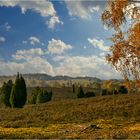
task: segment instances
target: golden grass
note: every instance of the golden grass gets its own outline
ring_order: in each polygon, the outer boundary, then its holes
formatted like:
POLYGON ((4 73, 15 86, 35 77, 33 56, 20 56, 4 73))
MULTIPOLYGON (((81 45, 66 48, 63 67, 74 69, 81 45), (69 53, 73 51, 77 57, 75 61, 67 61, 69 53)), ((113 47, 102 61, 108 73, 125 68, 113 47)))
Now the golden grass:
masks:
POLYGON ((130 94, 132 95, 121 95, 97 97, 93 98, 83 99, 78 99, 58 101, 52 101, 44 104, 36 105, 27 105, 21 109, 16 109, 0 108, 0 138, 60 138, 84 138, 82 139, 95 138, 113 139, 120 138, 140 138, 140 94, 134 94, 136 95, 130 94), (97 125, 100 129, 92 127, 90 125, 97 125))

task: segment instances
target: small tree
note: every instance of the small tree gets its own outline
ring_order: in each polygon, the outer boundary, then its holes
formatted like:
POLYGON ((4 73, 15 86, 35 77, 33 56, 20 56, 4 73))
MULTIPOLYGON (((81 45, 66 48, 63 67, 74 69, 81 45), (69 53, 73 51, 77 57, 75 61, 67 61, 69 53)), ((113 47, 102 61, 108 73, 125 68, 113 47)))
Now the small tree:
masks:
POLYGON ((23 77, 21 76, 23 75, 19 75, 19 72, 16 77, 15 84, 13 85, 10 97, 10 101, 11 107, 21 108, 25 105, 27 97, 27 93, 25 81, 23 77))
POLYGON ((48 97, 49 95, 48 99, 50 99, 48 101, 52 100, 52 93, 53 95, 52 91, 52 89, 49 93, 48 91, 48 97))
POLYGON ((1 104, 4 104, 4 96, 6 93, 6 82, 4 82, 0 90, 0 100, 1 104))
POLYGON ((52 96, 52 92, 48 92, 47 90, 40 90, 42 91, 38 94, 37 98, 36 103, 44 103, 51 100, 52 96))
POLYGON ((102 95, 101 93, 102 96, 107 95, 107 89, 102 89, 102 95))
POLYGON ((10 80, 6 83, 4 82, 2 87, 1 90, 1 101, 5 106, 10 107, 11 106, 9 101, 12 88, 13 84, 12 80, 10 80))
POLYGON ((122 85, 121 87, 120 85, 119 92, 119 93, 123 94, 127 94, 128 92, 127 88, 126 87, 122 85))
POLYGON ((78 90, 77 98, 78 96, 78 98, 82 98, 85 97, 85 96, 84 92, 81 85, 78 90))
POLYGON ((75 85, 73 83, 72 88, 73 93, 75 93, 75 85))
POLYGON ((12 80, 9 80, 6 85, 6 90, 4 96, 4 103, 7 107, 11 107, 10 101, 9 101, 12 88, 13 84, 12 80))
POLYGON ((89 91, 85 93, 85 97, 88 97, 86 98, 91 97, 95 97, 96 96, 94 92, 90 91, 89 91))
POLYGON ((41 91, 40 87, 35 87, 35 88, 31 94, 31 99, 29 101, 30 104, 36 104, 37 97, 38 95, 41 91))
POLYGON ((27 93, 26 84, 24 79, 21 74, 20 79, 21 85, 20 83, 21 87, 21 91, 22 89, 21 94, 21 106, 24 106, 26 102, 27 98, 27 93))

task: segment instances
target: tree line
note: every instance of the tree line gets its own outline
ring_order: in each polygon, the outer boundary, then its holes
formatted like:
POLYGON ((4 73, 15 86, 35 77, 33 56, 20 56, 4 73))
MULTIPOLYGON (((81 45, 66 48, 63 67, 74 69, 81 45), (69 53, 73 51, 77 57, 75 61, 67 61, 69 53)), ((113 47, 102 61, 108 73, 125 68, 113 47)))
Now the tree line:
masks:
MULTIPOLYGON (((101 90, 101 94, 102 96, 107 95, 123 94, 127 94, 128 93, 128 89, 123 85, 121 85, 121 87, 120 85, 118 89, 116 88, 112 90, 104 89, 101 90)), ((81 85, 78 89, 77 96, 77 98, 84 98, 91 97, 95 97, 96 95, 93 91, 89 91, 85 92, 84 91, 81 85)))
MULTIPOLYGON (((1 88, 0 89, 0 99, 1 103, 3 103, 6 107, 17 108, 21 108, 26 104, 27 100, 27 89, 25 81, 22 75, 22 74, 17 73, 16 79, 14 83, 13 82, 12 80, 7 81, 9 82, 4 82, 1 88)), ((52 96, 52 92, 53 91, 49 92, 46 90, 44 90, 38 87, 37 89, 36 87, 36 91, 32 97, 31 101, 29 102, 34 103, 43 103, 51 100, 52 96)))

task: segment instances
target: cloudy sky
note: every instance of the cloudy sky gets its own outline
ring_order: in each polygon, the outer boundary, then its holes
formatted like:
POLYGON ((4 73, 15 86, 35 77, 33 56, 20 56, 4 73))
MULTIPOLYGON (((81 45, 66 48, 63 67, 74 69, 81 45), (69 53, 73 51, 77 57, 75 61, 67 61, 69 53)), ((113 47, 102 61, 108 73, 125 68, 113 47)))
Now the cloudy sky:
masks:
POLYGON ((1 0, 0 3, 0 75, 10 75, 14 74, 18 71, 22 73, 44 73, 52 75, 67 75, 75 77, 76 76, 91 76, 100 78, 104 79, 113 78, 120 78, 120 76, 105 60, 104 56, 108 53, 109 49, 108 49, 111 44, 108 38, 112 35, 112 31, 108 31, 103 25, 100 17, 102 12, 105 7, 106 3, 105 1, 82 1, 78 0, 74 1, 62 1, 34 0, 29 1, 17 0, 1 0))

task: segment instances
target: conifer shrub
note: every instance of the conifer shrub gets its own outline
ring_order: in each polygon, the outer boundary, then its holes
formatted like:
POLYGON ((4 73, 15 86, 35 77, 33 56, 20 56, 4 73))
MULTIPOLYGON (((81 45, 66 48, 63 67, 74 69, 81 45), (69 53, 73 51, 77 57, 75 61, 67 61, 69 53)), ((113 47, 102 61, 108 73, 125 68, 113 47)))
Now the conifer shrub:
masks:
POLYGON ((85 97, 95 97, 96 96, 94 92, 90 91, 89 91, 85 93, 85 97))
POLYGON ((102 89, 102 93, 101 94, 102 96, 107 95, 107 89, 102 89))
POLYGON ((78 90, 77 98, 84 98, 85 96, 82 86, 80 86, 78 90))
POLYGON ((10 96, 10 103, 12 108, 21 108, 25 105, 27 98, 27 93, 25 81, 23 77, 21 76, 23 75, 19 75, 19 72, 16 77, 15 83, 12 88, 10 96))
POLYGON ((13 84, 12 80, 10 80, 6 83, 5 81, 3 84, 1 88, 1 93, 0 91, 1 95, 1 103, 5 105, 7 107, 11 107, 10 101, 9 101, 12 88, 13 84))
POLYGON ((35 87, 31 94, 31 99, 27 102, 30 104, 36 104, 37 97, 40 92, 41 92, 41 88, 39 87, 35 87))
POLYGON ((49 92, 46 90, 41 90, 39 94, 38 93, 36 101, 37 105, 39 103, 44 103, 50 101, 52 98, 52 92, 53 91, 49 92))
POLYGON ((119 93, 123 94, 127 94, 128 92, 127 88, 123 85, 119 87, 119 93))
POLYGON ((75 93, 75 85, 73 83, 72 88, 73 93, 75 93))

